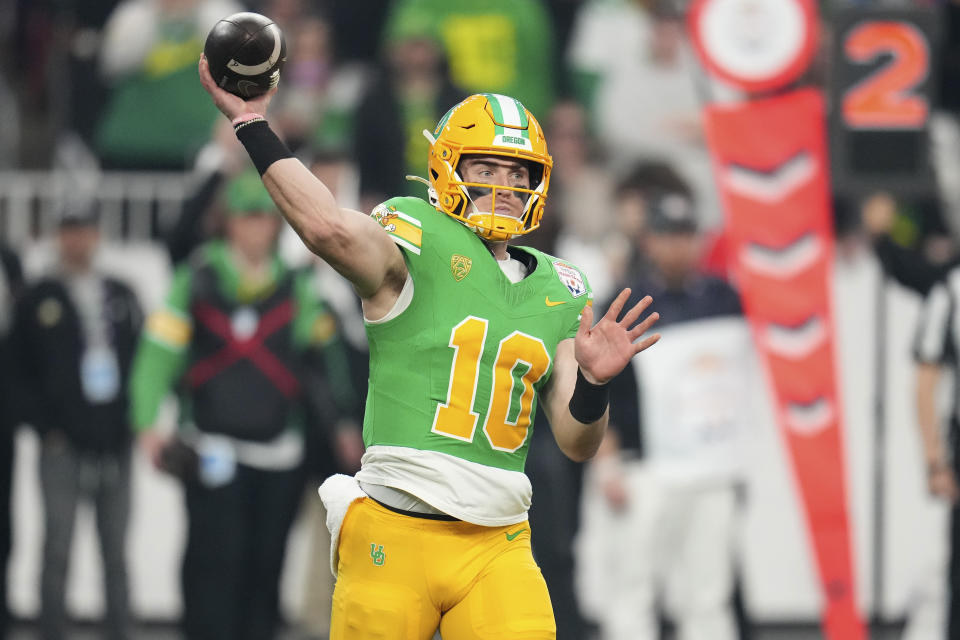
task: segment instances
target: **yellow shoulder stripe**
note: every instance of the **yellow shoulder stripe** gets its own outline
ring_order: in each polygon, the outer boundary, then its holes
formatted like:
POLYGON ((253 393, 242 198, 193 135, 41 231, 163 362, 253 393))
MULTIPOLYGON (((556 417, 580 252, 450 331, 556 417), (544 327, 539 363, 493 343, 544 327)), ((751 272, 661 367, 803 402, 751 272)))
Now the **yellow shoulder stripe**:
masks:
POLYGON ((405 241, 419 249, 421 248, 422 240, 422 230, 417 220, 398 213, 398 215, 394 222, 396 228, 392 233, 395 237, 405 241))

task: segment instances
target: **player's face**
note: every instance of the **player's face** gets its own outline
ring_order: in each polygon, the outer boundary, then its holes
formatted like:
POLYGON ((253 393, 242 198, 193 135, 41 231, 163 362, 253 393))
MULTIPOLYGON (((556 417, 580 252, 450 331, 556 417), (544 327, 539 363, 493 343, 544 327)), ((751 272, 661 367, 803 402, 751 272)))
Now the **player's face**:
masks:
MULTIPOLYGON (((528 167, 522 162, 496 156, 468 156, 461 160, 458 167, 461 177, 466 182, 530 189, 530 176, 528 167)), ((522 216, 527 199, 527 194, 515 192, 507 189, 485 189, 471 186, 468 190, 478 210, 518 218, 522 216), (496 197, 494 203, 494 190, 496 197)))

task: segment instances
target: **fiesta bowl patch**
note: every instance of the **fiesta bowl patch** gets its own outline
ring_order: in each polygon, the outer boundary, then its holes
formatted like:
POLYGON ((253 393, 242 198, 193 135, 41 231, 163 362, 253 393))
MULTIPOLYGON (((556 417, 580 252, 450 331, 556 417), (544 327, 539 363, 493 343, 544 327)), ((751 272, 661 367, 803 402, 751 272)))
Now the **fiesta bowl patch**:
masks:
POLYGON ((557 274, 561 282, 568 290, 574 298, 578 297, 586 293, 586 285, 582 275, 579 270, 571 265, 561 261, 557 261, 553 263, 557 274))

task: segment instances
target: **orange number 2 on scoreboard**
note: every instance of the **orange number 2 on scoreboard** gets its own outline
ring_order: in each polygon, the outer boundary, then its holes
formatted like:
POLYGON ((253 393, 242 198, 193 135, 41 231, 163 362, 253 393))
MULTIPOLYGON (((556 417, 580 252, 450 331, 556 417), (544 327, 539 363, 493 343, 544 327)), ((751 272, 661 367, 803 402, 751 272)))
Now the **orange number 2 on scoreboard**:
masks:
POLYGON ((874 21, 861 24, 850 32, 844 43, 844 52, 849 61, 861 64, 870 63, 886 52, 893 59, 847 91, 842 102, 843 119, 849 127, 859 129, 920 129, 927 121, 929 106, 926 97, 910 92, 926 78, 929 71, 929 46, 923 33, 915 26, 906 22, 888 21, 874 21))

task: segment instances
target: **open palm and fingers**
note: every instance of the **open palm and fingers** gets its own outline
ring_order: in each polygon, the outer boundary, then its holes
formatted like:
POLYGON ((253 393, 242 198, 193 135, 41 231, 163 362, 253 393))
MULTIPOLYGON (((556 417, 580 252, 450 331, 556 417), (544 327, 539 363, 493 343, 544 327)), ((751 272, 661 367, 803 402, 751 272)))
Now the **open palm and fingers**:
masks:
POLYGON ((269 103, 279 87, 274 87, 261 96, 247 100, 228 92, 217 85, 210 72, 208 62, 205 56, 201 55, 198 66, 199 74, 202 86, 211 96, 216 107, 226 116, 232 120, 237 117, 245 114, 254 113, 265 116, 269 103))
POLYGON ((588 305, 583 309, 579 328, 574 341, 575 355, 578 364, 588 381, 594 384, 604 384, 623 370, 632 357, 656 343, 660 337, 659 333, 643 337, 659 319, 659 314, 655 312, 648 315, 641 322, 637 322, 652 302, 652 297, 646 296, 624 314, 622 319, 617 320, 632 292, 628 287, 620 293, 600 320, 594 326, 592 307, 588 305))

